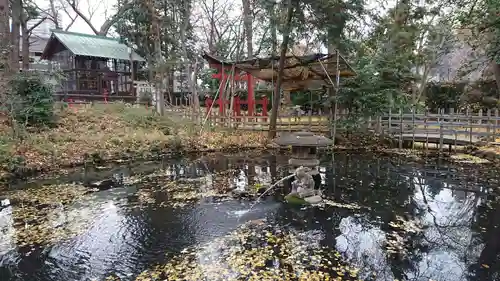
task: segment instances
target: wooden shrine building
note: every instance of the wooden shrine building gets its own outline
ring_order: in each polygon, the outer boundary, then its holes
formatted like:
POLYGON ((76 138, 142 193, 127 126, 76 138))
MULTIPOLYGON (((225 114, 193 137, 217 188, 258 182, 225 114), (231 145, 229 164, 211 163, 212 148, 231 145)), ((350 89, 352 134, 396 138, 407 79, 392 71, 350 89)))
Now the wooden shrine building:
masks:
POLYGON ((100 36, 54 30, 42 54, 42 59, 50 60, 53 69, 58 69, 64 73, 64 77, 59 89, 55 92, 59 99, 84 100, 127 100, 131 101, 137 99, 132 79, 137 75, 138 64, 145 62, 143 58, 117 39, 100 36))
MULTIPOLYGON (((322 87, 333 87, 332 82, 335 82, 338 70, 340 77, 347 77, 357 75, 354 70, 337 50, 334 54, 314 54, 302 56, 286 56, 284 65, 282 89, 284 93, 304 89, 316 89, 322 87)), ((236 81, 243 81, 247 82, 248 98, 248 116, 254 116, 255 97, 252 82, 255 79, 269 82, 273 82, 277 81, 279 69, 279 56, 262 58, 258 58, 236 61, 224 61, 206 53, 202 56, 209 64, 212 69, 216 69, 217 73, 213 74, 212 78, 220 80, 219 94, 224 91, 224 86, 228 80, 232 83, 236 81)), ((227 104, 222 95, 217 101, 219 105, 220 113, 224 114, 224 105, 227 104)))

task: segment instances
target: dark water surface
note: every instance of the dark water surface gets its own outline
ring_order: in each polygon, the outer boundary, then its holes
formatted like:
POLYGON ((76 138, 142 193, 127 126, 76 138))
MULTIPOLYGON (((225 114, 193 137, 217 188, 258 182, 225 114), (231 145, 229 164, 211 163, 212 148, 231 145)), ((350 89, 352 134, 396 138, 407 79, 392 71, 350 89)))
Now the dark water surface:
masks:
MULTIPOLYGON (((65 241, 56 241, 48 246, 38 247, 29 245, 19 246, 15 239, 17 233, 24 229, 14 225, 16 205, 0 211, 0 281, 35 280, 45 281, 100 280, 114 274, 125 280, 133 280, 140 273, 158 263, 164 263, 187 247, 208 243, 228 233, 247 221, 265 218, 274 224, 295 229, 299 233, 316 233, 309 236, 310 242, 336 249, 348 263, 360 269, 362 280, 500 280, 498 259, 500 251, 500 205, 490 190, 498 188, 498 176, 494 174, 487 179, 474 168, 461 167, 436 160, 424 165, 368 154, 338 154, 322 157, 321 170, 323 188, 332 200, 346 206, 355 205, 361 208, 344 207, 320 209, 316 208, 298 208, 284 204, 274 197, 268 197, 248 213, 252 201, 238 200, 213 201, 208 199, 180 208, 165 206, 158 201, 143 208, 131 208, 137 200, 136 192, 142 187, 140 183, 98 192, 80 202, 54 209, 47 219, 55 231, 74 231, 77 235, 65 241), (406 231, 398 235, 406 242, 393 246, 402 248, 390 255, 387 244, 395 230, 393 223, 399 219, 418 225, 418 232, 406 231)), ((172 179, 195 184, 205 189, 222 182, 236 187, 268 185, 287 174, 286 157, 270 155, 235 155, 222 157, 149 163, 146 169, 140 168, 140 172, 152 173, 162 170, 172 179), (231 180, 217 181, 218 173, 230 169, 240 169, 231 180)), ((118 170, 133 174, 135 168, 117 167, 118 170)))

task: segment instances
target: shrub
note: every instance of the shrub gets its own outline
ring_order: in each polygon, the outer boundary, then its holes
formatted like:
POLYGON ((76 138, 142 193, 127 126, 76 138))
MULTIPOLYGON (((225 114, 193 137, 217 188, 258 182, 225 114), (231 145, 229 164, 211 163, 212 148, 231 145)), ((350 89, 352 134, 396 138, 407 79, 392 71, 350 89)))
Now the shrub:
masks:
POLYGON ((144 92, 140 93, 139 99, 139 103, 144 104, 150 106, 154 105, 153 104, 153 93, 149 91, 144 92))
POLYGON ((22 125, 38 127, 53 125, 55 121, 53 91, 53 87, 45 82, 48 78, 36 73, 18 73, 10 82, 11 93, 5 98, 4 104, 11 119, 22 125))

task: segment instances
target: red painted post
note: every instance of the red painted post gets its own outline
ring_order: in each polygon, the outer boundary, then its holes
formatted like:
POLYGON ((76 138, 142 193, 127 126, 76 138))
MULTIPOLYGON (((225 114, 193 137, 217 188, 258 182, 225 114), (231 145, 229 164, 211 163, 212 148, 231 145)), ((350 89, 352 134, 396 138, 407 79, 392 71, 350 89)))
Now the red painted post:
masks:
POLYGON ((267 97, 263 97, 265 98, 262 98, 262 108, 263 106, 262 115, 264 116, 268 116, 268 102, 269 102, 267 97))
POLYGON ((234 97, 234 114, 237 116, 241 116, 241 100, 239 96, 235 96, 237 97, 234 97))
POLYGON ((104 92, 103 93, 104 97, 104 101, 107 105, 108 101, 107 99, 108 97, 108 92, 106 88, 104 88, 104 92))
POLYGON ((72 105, 73 100, 72 99, 68 99, 68 107, 70 107, 71 109, 72 105))
POLYGON ((253 78, 248 72, 247 77, 247 83, 248 99, 247 97, 248 103, 248 114, 249 116, 253 116, 254 114, 255 103, 254 88, 253 82, 253 78))
MULTIPOLYGON (((268 105, 268 101, 267 97, 263 97, 262 100, 262 116, 268 116, 268 108, 267 110, 268 105)), ((264 122, 267 122, 267 118, 264 118, 264 122)))

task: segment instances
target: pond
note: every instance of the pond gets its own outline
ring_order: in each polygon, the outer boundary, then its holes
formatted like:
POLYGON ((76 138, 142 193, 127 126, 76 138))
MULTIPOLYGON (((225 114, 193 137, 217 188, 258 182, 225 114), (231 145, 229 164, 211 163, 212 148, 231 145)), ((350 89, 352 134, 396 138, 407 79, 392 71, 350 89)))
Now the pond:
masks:
POLYGON ((460 166, 436 159, 421 164, 402 159, 370 154, 340 153, 322 156, 320 170, 323 193, 328 200, 321 206, 295 206, 283 203, 284 190, 265 197, 252 208, 254 198, 233 198, 213 191, 265 187, 287 175, 286 156, 267 154, 255 155, 249 154, 205 156, 197 159, 175 159, 76 172, 63 177, 14 187, 2 195, 11 199, 11 206, 0 210, 0 281, 24 280, 57 281, 80 280, 206 280, 485 280, 499 280, 500 206, 491 190, 498 188, 498 176, 493 172, 487 177, 473 166, 460 166), (96 180, 118 172, 125 174, 124 186, 101 190, 72 182, 96 180))

